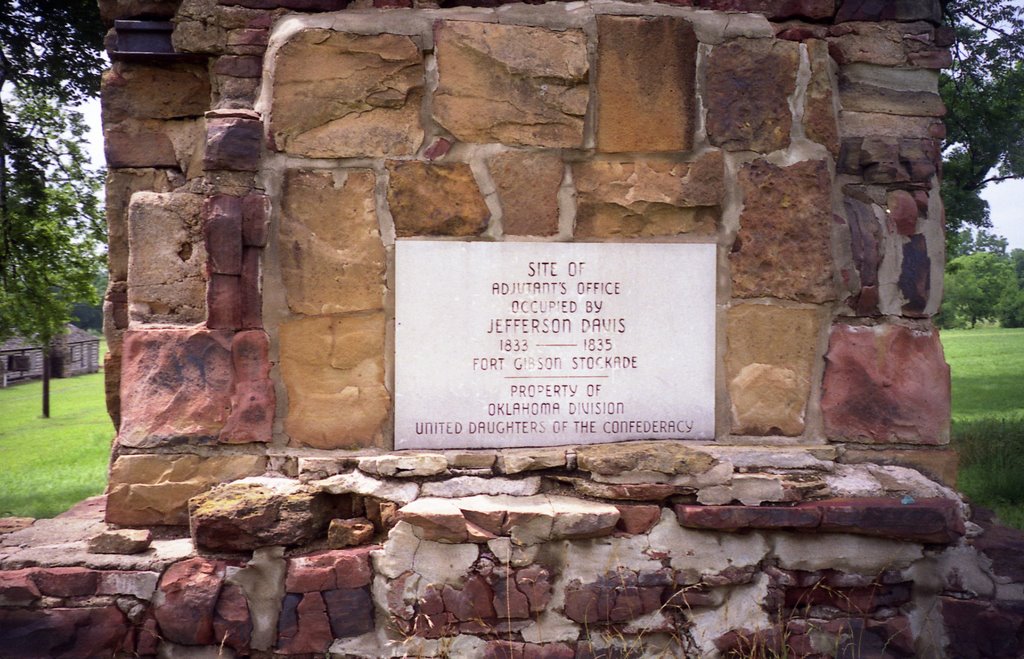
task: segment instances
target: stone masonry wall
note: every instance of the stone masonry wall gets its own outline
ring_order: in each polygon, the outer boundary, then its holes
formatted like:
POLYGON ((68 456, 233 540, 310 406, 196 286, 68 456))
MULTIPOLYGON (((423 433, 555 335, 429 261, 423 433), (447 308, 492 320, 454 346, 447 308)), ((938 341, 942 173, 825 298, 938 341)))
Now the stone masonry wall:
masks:
POLYGON ((111 282, 106 301, 108 407, 117 427, 107 495, 57 540, 40 523, 0 539, 0 646, 26 657, 42 642, 51 656, 157 656, 748 657, 1012 657, 1024 652, 1024 576, 1013 561, 1024 540, 972 515, 955 490, 956 456, 948 447, 949 373, 932 319, 942 299, 943 215, 939 189, 944 108, 936 86, 952 40, 936 0, 694 0, 517 4, 399 0, 100 0, 114 63, 103 82, 111 282), (666 440, 536 449, 393 451, 394 241, 412 236, 452 241, 704 242, 717 245, 717 377, 715 441, 666 440), (140 53, 127 19, 166 20, 167 47, 140 53))

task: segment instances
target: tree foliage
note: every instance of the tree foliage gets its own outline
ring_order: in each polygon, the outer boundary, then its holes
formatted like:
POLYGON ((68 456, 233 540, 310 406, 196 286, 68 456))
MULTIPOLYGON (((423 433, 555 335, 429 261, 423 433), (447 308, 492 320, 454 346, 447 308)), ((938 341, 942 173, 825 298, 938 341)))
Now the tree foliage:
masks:
POLYGON ((960 240, 966 227, 991 227, 988 204, 979 195, 989 183, 1024 177, 1024 21, 1024 7, 1013 0, 944 0, 943 7, 947 22, 954 28, 953 66, 941 76, 940 91, 947 108, 947 138, 945 143, 942 193, 947 215, 948 253, 951 257, 966 251, 960 240))
POLYGON ((974 254, 958 257, 948 264, 945 281, 946 291, 945 302, 946 308, 973 328, 979 321, 996 319, 999 314, 1001 301, 1019 291, 1012 265, 1007 256, 989 252, 979 252, 974 254))
POLYGON ((86 128, 82 116, 68 108, 96 94, 102 69, 103 28, 95 0, 0 0, 0 286, 0 339, 16 333, 47 344, 52 337, 62 332, 73 302, 95 300, 92 283, 99 266, 104 232, 97 197, 101 184, 99 174, 88 170, 83 148, 86 128))

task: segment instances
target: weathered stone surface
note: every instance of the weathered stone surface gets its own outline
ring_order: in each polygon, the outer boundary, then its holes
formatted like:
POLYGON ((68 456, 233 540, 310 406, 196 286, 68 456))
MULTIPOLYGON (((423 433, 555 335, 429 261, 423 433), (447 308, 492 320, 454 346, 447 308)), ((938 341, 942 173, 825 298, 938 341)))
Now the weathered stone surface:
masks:
POLYGON ((554 448, 534 448, 532 449, 514 449, 500 451, 497 458, 497 466, 500 473, 511 474, 554 468, 563 468, 566 464, 566 449, 554 448))
POLYGON ((750 474, 736 474, 728 484, 710 486, 700 489, 697 499, 699 503, 706 505, 725 505, 737 501, 748 506, 756 506, 766 502, 776 502, 792 500, 784 485, 783 479, 774 475, 750 474))
POLYGON ((888 193, 886 206, 889 218, 900 235, 909 236, 913 235, 916 231, 919 212, 918 206, 913 196, 907 190, 893 190, 888 193))
POLYGON ((123 121, 104 124, 104 150, 107 166, 113 168, 177 168, 185 174, 186 178, 191 179, 202 174, 202 162, 205 145, 205 120, 199 119, 163 120, 127 119, 123 121))
POLYGON ((373 537, 375 533, 375 528, 372 522, 365 518, 356 518, 352 519, 331 519, 328 530, 328 546, 334 549, 339 549, 367 544, 373 537))
POLYGON ((13 657, 47 657, 55 659, 73 659, 77 657, 113 656, 120 648, 132 625, 115 605, 98 607, 34 609, 0 608, 0 639, 5 655, 13 657))
POLYGON ((827 355, 821 406, 828 438, 877 443, 895 441, 917 444, 945 444, 949 439, 950 377, 937 332, 922 332, 899 326, 859 327, 839 324, 833 327, 827 355))
POLYGON ((241 201, 242 207, 242 221, 243 245, 247 247, 265 247, 268 239, 271 208, 271 200, 269 196, 258 192, 253 192, 244 196, 241 201))
POLYGON ((716 462, 709 454, 693 449, 680 442, 658 441, 641 441, 580 446, 577 452, 577 463, 579 469, 600 474, 619 474, 630 471, 652 471, 667 474, 695 474, 707 472, 716 462))
POLYGON ((111 467, 107 491, 106 522, 113 524, 129 526, 170 525, 184 525, 188 523, 187 502, 193 496, 221 482, 262 473, 266 466, 266 458, 261 456, 237 455, 204 458, 194 455, 167 456, 163 455, 122 455, 116 459, 111 467))
POLYGON ((828 44, 823 41, 815 39, 807 42, 811 76, 807 84, 803 122, 805 134, 808 138, 825 146, 834 157, 838 157, 840 148, 839 129, 836 102, 833 92, 834 64, 829 54, 828 44))
POLYGON ((441 481, 424 483, 421 490, 422 496, 430 497, 453 498, 464 497, 484 494, 492 495, 531 496, 540 492, 541 486, 541 477, 529 477, 515 480, 493 477, 459 476, 441 481))
POLYGON ((232 275, 240 275, 242 264, 242 213, 241 198, 229 195, 216 195, 205 198, 203 206, 203 231, 207 254, 207 273, 232 275))
POLYGON ((330 497, 316 488, 287 478, 251 477, 217 486, 189 500, 189 521, 191 534, 197 546, 211 551, 243 551, 271 545, 299 545, 318 537, 325 530, 334 511, 330 497))
POLYGON ((255 118, 227 117, 208 117, 207 122, 206 145, 203 160, 204 170, 226 170, 251 172, 258 171, 262 146, 262 122, 255 118))
POLYGON ((374 630, 374 606, 368 587, 331 590, 327 590, 322 593, 327 609, 332 634, 334 638, 346 638, 358 636, 374 630))
POLYGON ((261 256, 263 250, 255 247, 244 247, 243 256, 242 272, 239 285, 241 298, 239 302, 242 329, 258 329, 263 327, 262 311, 263 299, 261 256))
POLYGON ((765 153, 786 147, 789 143, 792 120, 787 98, 795 91, 797 69, 799 64, 799 45, 791 42, 760 39, 756 40, 736 40, 714 47, 708 63, 705 99, 708 136, 711 143, 729 150, 751 150, 765 153))
POLYGON ((325 602, 321 592, 309 592, 301 594, 290 593, 285 596, 278 622, 278 633, 277 650, 284 654, 325 653, 333 639, 325 602))
POLYGON ((289 408, 284 427, 293 444, 322 448, 360 447, 382 445, 383 428, 389 416, 390 398, 384 383, 385 319, 381 312, 353 317, 326 317, 302 319, 282 324, 280 331, 280 356, 282 377, 288 392, 289 408))
POLYGON ((855 21, 894 21, 909 22, 919 20, 929 21, 935 24, 941 23, 942 15, 939 0, 849 0, 842 3, 835 17, 836 22, 855 21))
POLYGON ((216 602, 223 583, 225 567, 223 562, 197 557, 173 564, 163 575, 153 605, 153 611, 163 638, 170 642, 187 645, 201 645, 212 644, 215 639, 213 623, 216 602))
POLYGON ((175 11, 180 4, 180 0, 100 0, 99 5, 101 19, 108 25, 113 21, 120 19, 129 19, 141 16, 147 16, 156 19, 169 19, 174 16, 175 11))
MULTIPOLYGON (((836 0, 695 0, 692 5, 703 8, 724 11, 755 12, 765 14, 769 19, 776 20, 790 18, 803 18, 815 20, 831 19, 835 13, 836 0)), ((680 4, 689 4, 684 2, 680 4)))
POLYGON ((128 118, 151 119, 172 119, 201 116, 210 108, 210 81, 205 67, 180 64, 160 67, 117 61, 103 75, 101 90, 103 122, 117 122, 128 118))
POLYGON ((830 500, 809 505, 820 508, 822 515, 820 530, 828 532, 836 532, 883 537, 922 543, 952 543, 964 534, 964 522, 961 516, 959 502, 948 499, 920 499, 906 504, 897 499, 870 499, 830 500))
POLYGON ((239 276, 211 274, 206 287, 206 328, 213 330, 232 330, 239 329, 241 325, 241 280, 239 276))
POLYGON ((730 308, 727 319, 727 334, 726 373, 732 405, 732 431, 737 434, 765 435, 770 434, 797 435, 803 432, 806 407, 810 390, 818 336, 823 322, 821 314, 815 310, 782 308, 763 305, 742 304, 730 308))
POLYGON ((740 506, 727 505, 719 506, 708 506, 684 504, 676 504, 674 509, 680 524, 685 527, 721 531, 735 531, 752 528, 763 529, 815 529, 821 524, 822 511, 815 506, 800 505, 792 507, 740 506))
POLYGON ((599 15, 596 23, 598 28, 596 87, 598 98, 596 122, 596 143, 598 151, 611 152, 687 151, 692 149, 696 100, 695 83, 697 39, 691 24, 680 16, 643 17, 599 15), (659 66, 651 67, 651 61, 657 61, 659 66))
POLYGON ((1018 602, 1004 602, 964 601, 950 597, 941 597, 940 601, 942 618, 949 641, 948 650, 951 656, 976 657, 1006 657, 1019 656, 1024 650, 1022 631, 1024 627, 1024 607, 1018 602))
POLYGON ((424 137, 419 117, 425 75, 422 54, 411 37, 398 35, 358 35, 322 29, 305 29, 296 33, 277 51, 269 130, 274 148, 295 155, 326 158, 370 156, 402 156, 414 153, 424 137))
POLYGON ((566 586, 564 612, 567 617, 577 622, 589 625, 625 622, 660 609, 668 584, 648 585, 642 584, 638 574, 632 570, 623 568, 615 572, 611 572, 594 582, 585 584, 574 582, 566 586))
POLYGON ((146 529, 122 529, 120 530, 110 530, 93 537, 89 541, 89 549, 90 553, 107 554, 134 554, 143 552, 150 547, 152 540, 152 532, 146 529))
POLYGON ((33 578, 36 571, 30 568, 29 569, 9 570, 0 571, 0 603, 6 606, 25 606, 30 605, 40 598, 42 594, 33 578))
POLYGON ((271 441, 276 399, 274 385, 270 378, 269 337, 261 330, 250 330, 236 333, 232 339, 231 354, 234 382, 231 397, 231 411, 218 437, 219 442, 233 444, 271 441))
POLYGON ((734 296, 743 298, 772 297, 808 302, 821 303, 835 298, 831 241, 831 180, 825 161, 803 161, 787 167, 777 167, 761 159, 743 166, 739 175, 739 183, 744 195, 744 209, 740 217, 740 227, 730 257, 730 264, 734 296))
POLYGON ((311 315, 378 309, 383 307, 385 254, 379 231, 374 202, 375 177, 372 171, 359 169, 340 172, 303 170, 289 170, 285 173, 279 236, 282 274, 289 308, 296 313, 311 315))
POLYGON ((502 209, 502 227, 505 235, 521 235, 548 236, 557 234, 559 227, 559 207, 557 198, 564 174, 564 165, 559 155, 542 152, 520 152, 510 151, 491 158, 488 162, 489 170, 495 182, 502 209))
POLYGON ((881 258, 883 226, 876 215, 874 206, 851 196, 844 196, 846 220, 850 233, 851 255, 859 277, 859 290, 854 288, 855 293, 847 302, 858 315, 877 315, 879 311, 879 270, 881 258))
POLYGON ((661 501, 674 495, 693 493, 695 488, 667 483, 610 483, 594 482, 589 479, 558 476, 555 479, 571 486, 575 491, 584 496, 602 499, 630 501, 661 501))
POLYGON ((242 588, 234 584, 226 583, 222 589, 215 608, 213 624, 215 638, 219 640, 226 646, 241 654, 248 653, 252 634, 253 625, 247 600, 242 588))
POLYGON ((583 140, 583 120, 588 104, 588 63, 585 34, 578 30, 553 31, 545 28, 464 21, 440 21, 435 29, 439 82, 434 98, 433 118, 461 141, 556 147, 581 147, 583 140))
POLYGON ((385 481, 370 477, 358 471, 340 474, 312 483, 325 491, 335 494, 352 493, 384 500, 403 505, 413 501, 419 494, 420 486, 414 482, 407 482, 385 481))
POLYGON ((909 237, 908 241, 904 243, 902 248, 903 256, 901 270, 898 282, 898 286, 903 298, 906 302, 902 307, 902 314, 913 317, 919 317, 924 316, 931 297, 931 261, 928 251, 927 239, 924 235, 918 234, 909 237))
POLYGON ((478 235, 486 228, 490 213, 469 166, 463 163, 430 164, 416 161, 388 163, 390 176, 387 197, 398 237, 430 235, 463 236, 478 235))
POLYGON ((705 154, 692 164, 653 160, 634 162, 588 161, 574 165, 573 171, 578 197, 576 236, 582 238, 626 238, 676 235, 686 233, 713 235, 717 227, 718 214, 714 208, 720 204, 724 191, 724 167, 722 153, 715 151, 705 154))
POLYGON ((646 533, 659 521, 661 513, 661 506, 651 505, 637 505, 621 504, 616 506, 621 514, 616 528, 625 534, 641 534, 646 533))
POLYGON ((912 468, 945 485, 952 487, 956 484, 959 461, 959 456, 955 450, 947 448, 896 449, 890 448, 859 448, 851 445, 844 450, 840 461, 850 464, 861 464, 866 463, 898 466, 912 468))
POLYGON ((946 112, 945 105, 937 92, 896 89, 859 82, 841 76, 839 85, 840 99, 843 108, 855 112, 878 113, 914 117, 944 117, 946 112))
POLYGON ((288 559, 288 565, 285 590, 292 593, 299 593, 361 588, 369 585, 373 576, 370 564, 370 552, 378 547, 363 547, 365 548, 331 551, 324 551, 288 559))
POLYGON ((34 570, 30 577, 38 587, 41 595, 56 597, 73 597, 90 596, 96 593, 99 580, 99 572, 83 567, 52 567, 34 570))
POLYGON ((922 187, 930 185, 931 178, 938 170, 940 163, 939 142, 933 139, 902 139, 884 136, 844 139, 838 167, 841 172, 864 176, 866 183, 883 184, 915 184, 922 187))
POLYGON ((402 477, 417 477, 432 476, 445 473, 448 467, 447 459, 441 454, 431 453, 402 453, 387 455, 362 457, 358 459, 358 468, 362 471, 379 476, 402 477))
POLYGON ((35 522, 35 518, 25 517, 4 517, 0 519, 0 535, 17 531, 29 527, 35 522))
POLYGON ((206 252, 202 232, 202 197, 194 194, 137 192, 133 194, 129 209, 129 224, 128 300, 131 317, 135 321, 189 324, 200 322, 205 318, 205 282, 206 252))
POLYGON ((125 333, 122 362, 121 423, 118 440, 121 445, 132 447, 149 447, 193 441, 210 442, 218 436, 228 416, 233 375, 230 347, 231 333, 188 329, 155 329, 151 330, 131 330, 125 333))
POLYGON ((129 240, 128 235, 128 209, 132 193, 143 191, 168 192, 185 184, 184 177, 170 170, 146 169, 112 169, 107 172, 105 190, 105 206, 107 219, 108 251, 107 255, 111 281, 126 281, 128 273, 129 240))

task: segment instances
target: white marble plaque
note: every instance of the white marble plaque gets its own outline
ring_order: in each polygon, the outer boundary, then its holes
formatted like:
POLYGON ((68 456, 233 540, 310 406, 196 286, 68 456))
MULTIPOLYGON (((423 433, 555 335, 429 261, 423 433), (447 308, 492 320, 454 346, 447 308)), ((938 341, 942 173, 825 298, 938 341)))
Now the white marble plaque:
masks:
POLYGON ((398 240, 396 246, 395 448, 490 448, 591 443, 651 438, 706 439, 714 438, 716 250, 713 244, 501 243, 398 240))

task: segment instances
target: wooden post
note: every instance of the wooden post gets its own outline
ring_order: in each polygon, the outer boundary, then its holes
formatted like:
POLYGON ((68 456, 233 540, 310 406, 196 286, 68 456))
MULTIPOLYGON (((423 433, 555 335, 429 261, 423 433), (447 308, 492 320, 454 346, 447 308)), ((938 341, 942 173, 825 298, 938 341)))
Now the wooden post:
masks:
POLYGON ((42 414, 43 418, 50 418, 50 351, 48 347, 43 347, 42 390, 42 414))

